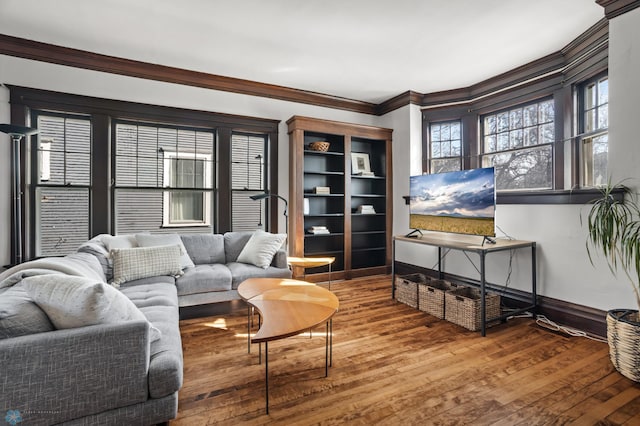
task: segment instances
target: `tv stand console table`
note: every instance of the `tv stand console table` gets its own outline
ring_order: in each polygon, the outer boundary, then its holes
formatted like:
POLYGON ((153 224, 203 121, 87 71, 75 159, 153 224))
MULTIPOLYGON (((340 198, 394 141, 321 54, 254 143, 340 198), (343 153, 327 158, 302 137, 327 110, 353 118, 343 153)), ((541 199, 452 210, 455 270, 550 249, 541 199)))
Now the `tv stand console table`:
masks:
POLYGON ((536 279, 536 242, 530 241, 497 239, 494 243, 473 242, 473 237, 452 236, 448 234, 436 234, 426 233, 418 237, 397 236, 393 237, 392 252, 392 297, 395 297, 395 265, 396 241, 432 246, 438 248, 438 275, 440 279, 444 278, 444 273, 442 269, 443 249, 449 249, 478 254, 480 261, 480 279, 467 278, 469 282, 479 287, 481 296, 481 330, 482 336, 486 336, 486 325, 488 320, 505 319, 510 316, 529 311, 535 313, 537 306, 536 279), (530 304, 496 318, 486 318, 485 297, 487 285, 493 289, 502 287, 504 294, 506 287, 486 282, 486 256, 491 253, 518 249, 531 249, 531 295, 530 304))

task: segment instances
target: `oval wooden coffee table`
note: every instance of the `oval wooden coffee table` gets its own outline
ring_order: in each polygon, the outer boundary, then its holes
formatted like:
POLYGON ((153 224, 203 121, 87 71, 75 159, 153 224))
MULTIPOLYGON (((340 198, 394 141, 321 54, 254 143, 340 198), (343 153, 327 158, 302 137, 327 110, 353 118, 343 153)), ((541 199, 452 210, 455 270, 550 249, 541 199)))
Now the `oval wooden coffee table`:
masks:
POLYGON ((338 310, 339 302, 336 296, 328 290, 314 284, 299 280, 270 278, 250 278, 241 283, 238 288, 238 294, 248 305, 248 327, 249 343, 265 343, 265 374, 266 412, 269 413, 268 386, 268 342, 296 335, 311 329, 319 324, 326 323, 325 372, 325 378, 328 374, 328 369, 332 344, 332 317, 338 310), (260 313, 261 323, 259 329, 254 336, 250 336, 250 315, 252 306, 260 313))

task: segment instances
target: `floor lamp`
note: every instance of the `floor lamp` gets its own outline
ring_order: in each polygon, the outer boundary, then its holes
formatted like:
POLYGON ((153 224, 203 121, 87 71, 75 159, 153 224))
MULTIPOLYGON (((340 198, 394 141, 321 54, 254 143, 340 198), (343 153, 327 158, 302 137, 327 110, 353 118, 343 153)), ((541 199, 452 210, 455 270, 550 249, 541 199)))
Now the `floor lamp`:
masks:
POLYGON ((277 194, 267 193, 263 193, 250 196, 251 200, 260 200, 265 199, 271 197, 278 198, 284 202, 285 230, 287 237, 287 255, 288 253, 288 204, 287 200, 283 197, 277 194))
POLYGON ((8 134, 11 138, 12 142, 12 194, 13 206, 12 249, 13 252, 11 260, 12 265, 18 264, 22 262, 22 234, 21 191, 20 142, 23 137, 37 133, 37 129, 18 125, 6 124, 0 124, 0 132, 8 134))

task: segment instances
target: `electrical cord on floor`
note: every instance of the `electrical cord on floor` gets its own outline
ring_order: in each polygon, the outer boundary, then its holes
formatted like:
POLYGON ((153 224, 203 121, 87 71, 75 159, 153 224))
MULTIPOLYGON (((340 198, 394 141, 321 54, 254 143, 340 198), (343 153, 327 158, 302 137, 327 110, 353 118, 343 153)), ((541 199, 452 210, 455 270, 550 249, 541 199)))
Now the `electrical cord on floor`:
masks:
MULTIPOLYGON (((605 339, 588 335, 586 332, 572 328, 560 325, 550 320, 544 315, 536 315, 536 324, 539 326, 555 332, 559 332, 564 333, 572 337, 583 337, 595 341, 603 343, 607 343, 609 342, 605 339)), ((508 317, 507 320, 515 318, 531 318, 534 316, 529 312, 525 312, 525 313, 508 317)))
POLYGON ((536 324, 542 327, 549 329, 553 331, 562 332, 569 335, 573 337, 584 337, 588 339, 604 343, 608 343, 607 340, 599 337, 595 337, 589 336, 586 332, 564 326, 559 325, 545 317, 544 315, 536 315, 536 324))

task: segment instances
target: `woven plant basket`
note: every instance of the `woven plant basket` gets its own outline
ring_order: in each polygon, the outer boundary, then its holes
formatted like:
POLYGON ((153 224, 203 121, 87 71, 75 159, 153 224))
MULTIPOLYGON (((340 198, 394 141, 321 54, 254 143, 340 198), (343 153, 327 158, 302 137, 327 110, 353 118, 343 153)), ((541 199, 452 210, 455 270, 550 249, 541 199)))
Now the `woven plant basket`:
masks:
POLYGON ((410 275, 396 276, 395 281, 395 297, 397 301, 408 305, 414 308, 418 308, 418 284, 423 284, 427 282, 427 277, 422 274, 408 274, 410 275))
POLYGON ((640 382, 640 316, 637 310, 631 310, 620 309, 607 311, 607 337, 611 362, 620 373, 633 381, 640 382))
MULTIPOLYGON (((459 325, 472 331, 477 331, 481 329, 481 303, 480 290, 475 288, 465 287, 460 288, 445 293, 445 319, 455 324, 459 325)), ((485 294, 485 309, 487 321, 485 325, 488 327, 499 323, 499 320, 495 321, 489 321, 493 318, 499 317, 501 313, 500 308, 500 295, 487 292, 485 294)))
POLYGON ((418 305, 420 310, 441 319, 445 318, 445 292, 459 288, 459 286, 448 281, 432 279, 425 284, 418 285, 418 305))

